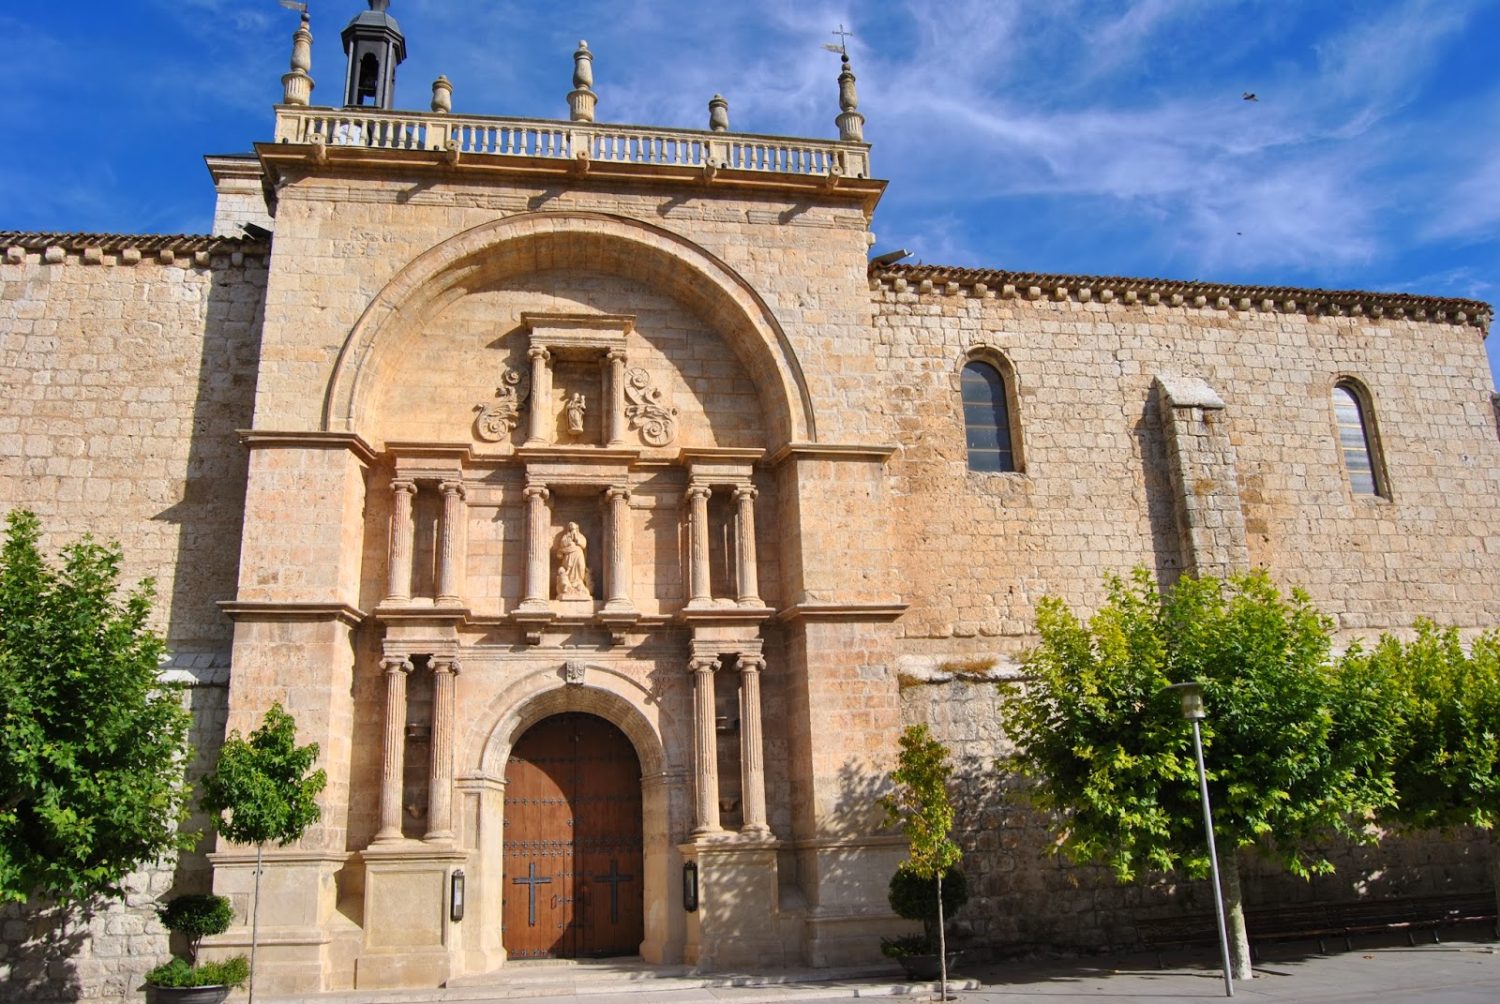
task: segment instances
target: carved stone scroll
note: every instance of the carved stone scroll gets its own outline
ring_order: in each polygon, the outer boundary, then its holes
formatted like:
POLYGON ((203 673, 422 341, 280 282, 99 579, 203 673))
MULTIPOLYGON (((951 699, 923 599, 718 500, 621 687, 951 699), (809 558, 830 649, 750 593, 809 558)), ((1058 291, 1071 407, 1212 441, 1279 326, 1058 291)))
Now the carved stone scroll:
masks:
POLYGON ((626 375, 625 393, 627 400, 624 413, 632 429, 640 430, 642 440, 648 445, 658 447, 669 445, 675 439, 677 409, 663 403, 661 390, 650 386, 651 381, 650 374, 643 368, 631 368, 626 375))
POLYGON ((485 442, 498 442, 511 433, 519 423, 522 412, 529 395, 529 379, 525 374, 507 367, 502 371, 501 384, 496 391, 496 400, 488 404, 476 404, 475 437, 485 442))

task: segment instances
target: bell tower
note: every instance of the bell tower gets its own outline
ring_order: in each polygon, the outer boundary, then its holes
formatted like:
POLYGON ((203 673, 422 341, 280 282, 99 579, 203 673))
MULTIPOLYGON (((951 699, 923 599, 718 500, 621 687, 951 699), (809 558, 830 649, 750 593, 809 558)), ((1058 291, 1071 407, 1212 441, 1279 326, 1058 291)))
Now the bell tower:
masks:
POLYGON ((344 50, 348 59, 345 95, 345 106, 364 106, 387 110, 393 108, 396 66, 406 58, 405 39, 396 20, 388 14, 389 0, 368 0, 369 10, 361 13, 351 20, 341 33, 344 50))

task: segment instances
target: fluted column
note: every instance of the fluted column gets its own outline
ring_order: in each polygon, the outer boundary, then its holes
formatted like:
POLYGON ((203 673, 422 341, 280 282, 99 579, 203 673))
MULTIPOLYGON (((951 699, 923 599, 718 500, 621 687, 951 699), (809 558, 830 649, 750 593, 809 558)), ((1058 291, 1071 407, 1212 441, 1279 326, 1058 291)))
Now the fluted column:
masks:
POLYGON ((546 487, 539 485, 529 485, 524 489, 527 515, 527 546, 523 606, 532 608, 547 607, 549 578, 548 571, 548 547, 547 534, 550 527, 547 505, 549 493, 546 487))
POLYGON ((766 663, 761 657, 741 656, 739 660, 741 716, 740 724, 742 777, 743 831, 748 835, 759 837, 771 836, 766 815, 764 758, 761 716, 760 675, 766 663))
POLYGON ((390 524, 389 569, 387 602, 405 602, 411 599, 412 562, 413 558, 413 499, 418 489, 414 481, 402 479, 392 480, 393 508, 390 524))
POLYGON ((762 602, 758 595, 758 579, 755 537, 754 506, 757 490, 749 486, 738 486, 733 493, 737 505, 736 534, 737 553, 738 591, 737 602, 743 606, 761 606, 762 602))
POLYGON ((720 664, 718 660, 709 658, 695 658, 690 663, 694 687, 694 751, 696 811, 695 836, 720 831, 715 692, 715 673, 720 664))
POLYGON ((413 667, 409 659, 402 656, 388 656, 382 662, 386 677, 385 727, 380 805, 380 827, 375 837, 376 841, 400 840, 402 835, 405 734, 407 696, 407 677, 413 667))
POLYGON ((532 371, 530 401, 530 425, 527 445, 547 444, 552 441, 554 429, 548 428, 552 421, 551 408, 552 400, 551 373, 548 363, 551 354, 544 347, 534 346, 528 350, 528 357, 531 361, 532 371))
POLYGON ((710 489, 705 486, 692 486, 686 492, 690 505, 690 570, 689 579, 690 605, 709 605, 712 601, 710 578, 708 508, 710 489))
POLYGON ((608 445, 614 446, 623 445, 625 441, 625 370, 626 354, 624 350, 614 349, 607 353, 608 369, 609 403, 608 426, 608 445))
POLYGON ((428 841, 452 840, 453 742, 454 705, 456 676, 460 668, 456 660, 448 657, 434 657, 432 661, 433 683, 432 727, 431 732, 431 761, 429 775, 428 830, 423 838, 428 841))
POLYGON ((606 610, 632 610, 629 590, 631 535, 629 508, 630 490, 626 487, 612 487, 605 492, 609 507, 608 568, 606 610))
POLYGON ((443 481, 440 486, 443 502, 442 520, 439 535, 439 546, 437 604, 456 605, 461 601, 458 592, 458 542, 464 516, 464 491, 461 481, 443 481))

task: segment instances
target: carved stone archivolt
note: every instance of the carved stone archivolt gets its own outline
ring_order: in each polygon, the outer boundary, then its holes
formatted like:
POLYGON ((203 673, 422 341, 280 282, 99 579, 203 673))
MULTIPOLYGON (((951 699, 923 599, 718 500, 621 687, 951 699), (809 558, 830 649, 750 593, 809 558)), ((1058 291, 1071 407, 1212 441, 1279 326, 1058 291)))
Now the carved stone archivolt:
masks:
POLYGON ((522 412, 530 393, 530 382, 525 373, 507 368, 502 371, 501 384, 496 391, 496 401, 486 404, 476 404, 475 437, 485 442, 498 442, 513 432, 519 423, 522 412))
POLYGON ((656 447, 666 446, 674 440, 676 432, 678 409, 663 402, 661 389, 651 386, 651 376, 644 368, 630 368, 626 374, 625 393, 627 400, 625 415, 632 429, 639 430, 643 441, 648 445, 656 447))

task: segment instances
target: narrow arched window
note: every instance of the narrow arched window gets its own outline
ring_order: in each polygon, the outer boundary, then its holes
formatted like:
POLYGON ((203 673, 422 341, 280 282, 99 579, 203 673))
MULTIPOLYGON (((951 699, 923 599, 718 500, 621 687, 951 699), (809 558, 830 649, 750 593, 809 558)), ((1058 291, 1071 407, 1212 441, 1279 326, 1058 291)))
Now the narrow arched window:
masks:
POLYGON ((1349 382, 1342 382, 1333 387, 1332 398, 1340 449, 1350 485, 1355 494, 1376 496, 1385 494, 1379 471, 1378 459, 1368 411, 1362 394, 1349 382))
POLYGON ((1017 469, 1011 438, 1011 421, 1007 390, 1004 377, 996 367, 986 362, 974 360, 967 363, 962 369, 961 384, 966 433, 968 469, 978 472, 1009 472, 1017 469))

